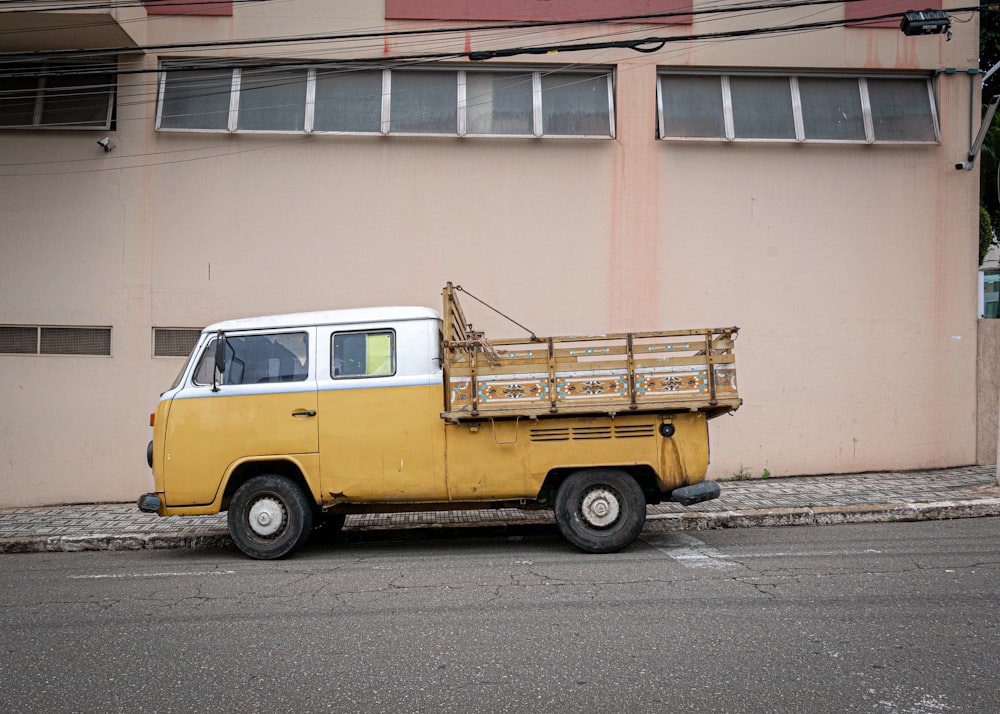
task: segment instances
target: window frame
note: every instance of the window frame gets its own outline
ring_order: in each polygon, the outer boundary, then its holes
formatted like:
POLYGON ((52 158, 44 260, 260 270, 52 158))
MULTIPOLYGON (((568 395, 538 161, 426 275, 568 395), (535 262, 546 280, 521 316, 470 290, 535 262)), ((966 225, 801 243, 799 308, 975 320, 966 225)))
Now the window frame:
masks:
MULTIPOLYGON (((231 89, 229 123, 231 133, 262 134, 278 133, 283 134, 300 132, 296 129, 292 130, 279 129, 275 130, 265 129, 248 129, 239 127, 240 105, 243 95, 243 69, 238 69, 234 74, 233 84, 231 89)), ((315 93, 315 69, 309 69, 306 74, 306 89, 303 101, 304 112, 308 113, 310 109, 314 109, 314 102, 310 108, 309 99, 310 85, 315 93)), ((312 117, 307 117, 303 114, 303 133, 306 123, 312 120, 312 117)), ((280 71, 290 71, 278 68, 274 68, 280 71)))
POLYGON ((863 75, 839 73, 803 72, 792 73, 739 71, 725 72, 715 71, 683 70, 672 68, 662 68, 657 72, 656 93, 657 121, 657 140, 668 142, 757 143, 841 144, 856 145, 908 145, 933 146, 941 144, 941 132, 933 77, 925 73, 868 73, 863 75), (730 77, 774 77, 787 78, 791 93, 791 102, 795 131, 795 138, 739 137, 735 135, 730 77), (666 135, 662 78, 666 76, 706 76, 719 78, 724 117, 725 137, 687 137, 666 135), (799 79, 849 79, 857 81, 865 134, 865 139, 807 138, 805 132, 799 79), (927 89, 928 103, 934 134, 934 139, 877 139, 868 85, 869 79, 895 79, 924 80, 927 89))
POLYGON ((398 374, 397 336, 395 328, 380 327, 376 328, 341 330, 335 330, 330 333, 330 355, 329 372, 330 378, 336 382, 345 380, 374 379, 394 377, 398 374), (344 335, 363 335, 367 336, 388 335, 390 339, 391 372, 387 374, 361 374, 339 375, 335 373, 336 347, 336 337, 344 335))
MULTIPOLYGON (((256 330, 249 332, 221 332, 225 340, 259 337, 265 338, 286 335, 304 334, 306 353, 305 375, 301 379, 275 380, 231 383, 224 380, 225 374, 230 372, 232 360, 227 360, 227 369, 217 386, 231 388, 274 389, 278 391, 299 391, 294 385, 306 384, 312 381, 314 356, 311 344, 314 338, 313 331, 307 328, 284 328, 280 329, 256 330)), ((212 382, 202 383, 198 379, 204 359, 210 359, 212 363, 212 372, 214 376, 214 354, 210 354, 220 335, 214 331, 206 339, 193 364, 188 382, 191 386, 201 388, 214 386, 212 382)))
MULTIPOLYGON (((79 76, 92 75, 96 77, 107 75, 109 80, 106 90, 108 96, 104 112, 104 123, 82 123, 78 124, 66 123, 41 123, 45 112, 46 99, 51 96, 49 91, 59 91, 48 86, 48 71, 80 69, 72 63, 44 62, 27 62, 24 68, 37 67, 38 76, 35 80, 34 101, 31 124, 11 125, 0 124, 0 131, 108 131, 112 129, 114 121, 114 113, 117 94, 117 64, 101 72, 80 72, 79 76)), ((0 112, 4 103, 0 100, 0 112)), ((87 88, 75 88, 82 91, 87 88)))
POLYGON ((774 79, 775 75, 739 74, 731 74, 726 76, 723 92, 729 92, 728 101, 724 101, 724 108, 727 113, 726 124, 727 138, 732 136, 731 141, 747 141, 771 143, 803 142, 801 115, 796 115, 796 109, 801 107, 800 97, 798 95, 798 86, 793 77, 787 78, 789 93, 789 103, 786 108, 792 111, 792 127, 793 137, 755 137, 751 136, 741 137, 736 136, 736 120, 737 112, 732 99, 732 81, 734 77, 739 78, 758 79, 756 78, 774 79))
MULTIPOLYGON (((162 60, 157 79, 157 98, 155 116, 155 131, 161 131, 185 133, 235 133, 238 120, 238 101, 240 76, 240 68, 230 69, 230 83, 227 122, 226 129, 190 127, 162 127, 162 117, 166 93, 166 81, 170 68, 165 68, 162 60)), ((242 133, 254 133, 248 130, 243 130, 242 133)), ((209 66, 203 69, 211 69, 209 66)))
MULTIPOLYGON (((226 128, 195 128, 163 126, 163 110, 167 87, 167 77, 170 72, 193 66, 188 61, 164 59, 160 61, 155 122, 155 131, 188 133, 279 134, 424 137, 445 137, 501 139, 545 138, 564 139, 614 139, 616 135, 615 69, 603 66, 580 68, 552 68, 505 66, 490 66, 479 69, 458 68, 454 66, 437 67, 415 66, 402 69, 385 68, 380 70, 356 68, 360 71, 381 72, 382 90, 378 130, 319 130, 315 128, 317 73, 323 65, 305 67, 299 64, 274 64, 274 71, 293 71, 297 69, 305 73, 305 115, 302 129, 242 129, 238 127, 243 67, 230 68, 229 111, 226 128), (456 120, 454 129, 448 132, 394 131, 391 127, 392 97, 392 73, 410 71, 447 73, 454 75, 456 86, 456 120), (542 76, 556 73, 601 78, 607 85, 608 134, 546 134, 543 130, 543 105, 542 76), (531 131, 527 133, 481 133, 469 131, 467 85, 468 74, 475 72, 503 74, 531 75, 532 87, 531 131)), ((197 64, 198 69, 211 70, 211 64, 197 64)))

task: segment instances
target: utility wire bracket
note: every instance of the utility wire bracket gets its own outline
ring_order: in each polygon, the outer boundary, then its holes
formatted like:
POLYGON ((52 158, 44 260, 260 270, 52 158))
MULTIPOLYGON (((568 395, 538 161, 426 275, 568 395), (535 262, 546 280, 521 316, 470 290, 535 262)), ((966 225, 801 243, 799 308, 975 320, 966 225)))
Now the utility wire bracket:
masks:
POLYGON ((991 99, 984 116, 978 133, 969 151, 965 162, 955 164, 955 170, 970 170, 974 167, 976 157, 979 153, 993 119, 995 113, 1000 102, 1000 93, 991 99))

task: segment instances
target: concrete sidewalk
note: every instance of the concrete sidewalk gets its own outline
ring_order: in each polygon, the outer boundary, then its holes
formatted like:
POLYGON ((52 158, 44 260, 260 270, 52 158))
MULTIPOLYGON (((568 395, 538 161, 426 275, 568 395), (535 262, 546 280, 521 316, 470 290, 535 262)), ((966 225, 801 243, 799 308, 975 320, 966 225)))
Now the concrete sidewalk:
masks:
MULTIPOLYGON (((939 470, 777 478, 721 482, 722 497, 687 509, 676 504, 649 506, 645 532, 740 527, 932 520, 1000 515, 1000 489, 996 481, 996 466, 974 466, 939 470)), ((0 509, 0 553, 168 548, 215 548, 231 546, 224 515, 164 518, 140 512, 134 504, 93 504, 67 506, 0 509)), ((516 533, 552 527, 552 511, 524 511, 517 509, 383 514, 348 516, 343 537, 348 541, 382 538, 429 537, 459 530, 463 534, 516 533)))

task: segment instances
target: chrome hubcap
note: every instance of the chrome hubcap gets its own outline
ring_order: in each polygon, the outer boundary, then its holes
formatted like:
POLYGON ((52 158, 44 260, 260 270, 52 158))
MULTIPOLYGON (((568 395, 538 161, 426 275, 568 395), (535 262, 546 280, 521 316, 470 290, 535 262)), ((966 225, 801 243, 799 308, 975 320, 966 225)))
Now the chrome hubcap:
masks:
POLYGON ((620 506, 617 496, 611 491, 605 488, 597 488, 587 493, 583 500, 581 509, 584 520, 593 527, 603 528, 611 525, 616 521, 620 513, 620 506))
POLYGON ((258 499, 251 507, 249 513, 249 524, 254 533, 263 537, 272 536, 281 530, 284 524, 284 510, 279 500, 269 497, 258 499))

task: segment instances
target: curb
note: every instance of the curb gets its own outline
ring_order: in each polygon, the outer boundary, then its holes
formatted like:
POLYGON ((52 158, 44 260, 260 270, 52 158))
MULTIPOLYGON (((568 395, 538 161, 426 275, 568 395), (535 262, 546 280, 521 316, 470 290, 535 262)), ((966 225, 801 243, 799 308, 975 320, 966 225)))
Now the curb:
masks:
POLYGON ((78 552, 85 551, 114 551, 160 549, 206 549, 227 547, 232 544, 227 530, 194 535, 186 533, 132 534, 108 534, 49 536, 37 536, 0 538, 0 554, 7 553, 78 552))
POLYGON ((882 504, 741 510, 720 512, 657 514, 647 517, 646 530, 657 532, 735 528, 904 522, 1000 516, 1000 498, 986 498, 967 501, 947 501, 920 503, 882 504))
MULTIPOLYGON (((759 509, 712 512, 653 514, 647 517, 645 532, 665 532, 735 528, 830 525, 866 523, 908 522, 1000 516, 1000 497, 964 501, 759 509)), ((233 547, 227 530, 193 533, 112 534, 10 537, 0 539, 0 553, 24 553, 177 549, 220 549, 233 547)), ((470 523, 383 525, 346 529, 335 542, 367 542, 397 540, 429 540, 451 537, 511 537, 552 533, 554 522, 551 518, 541 521, 537 518, 521 520, 513 519, 494 524, 470 523)))

